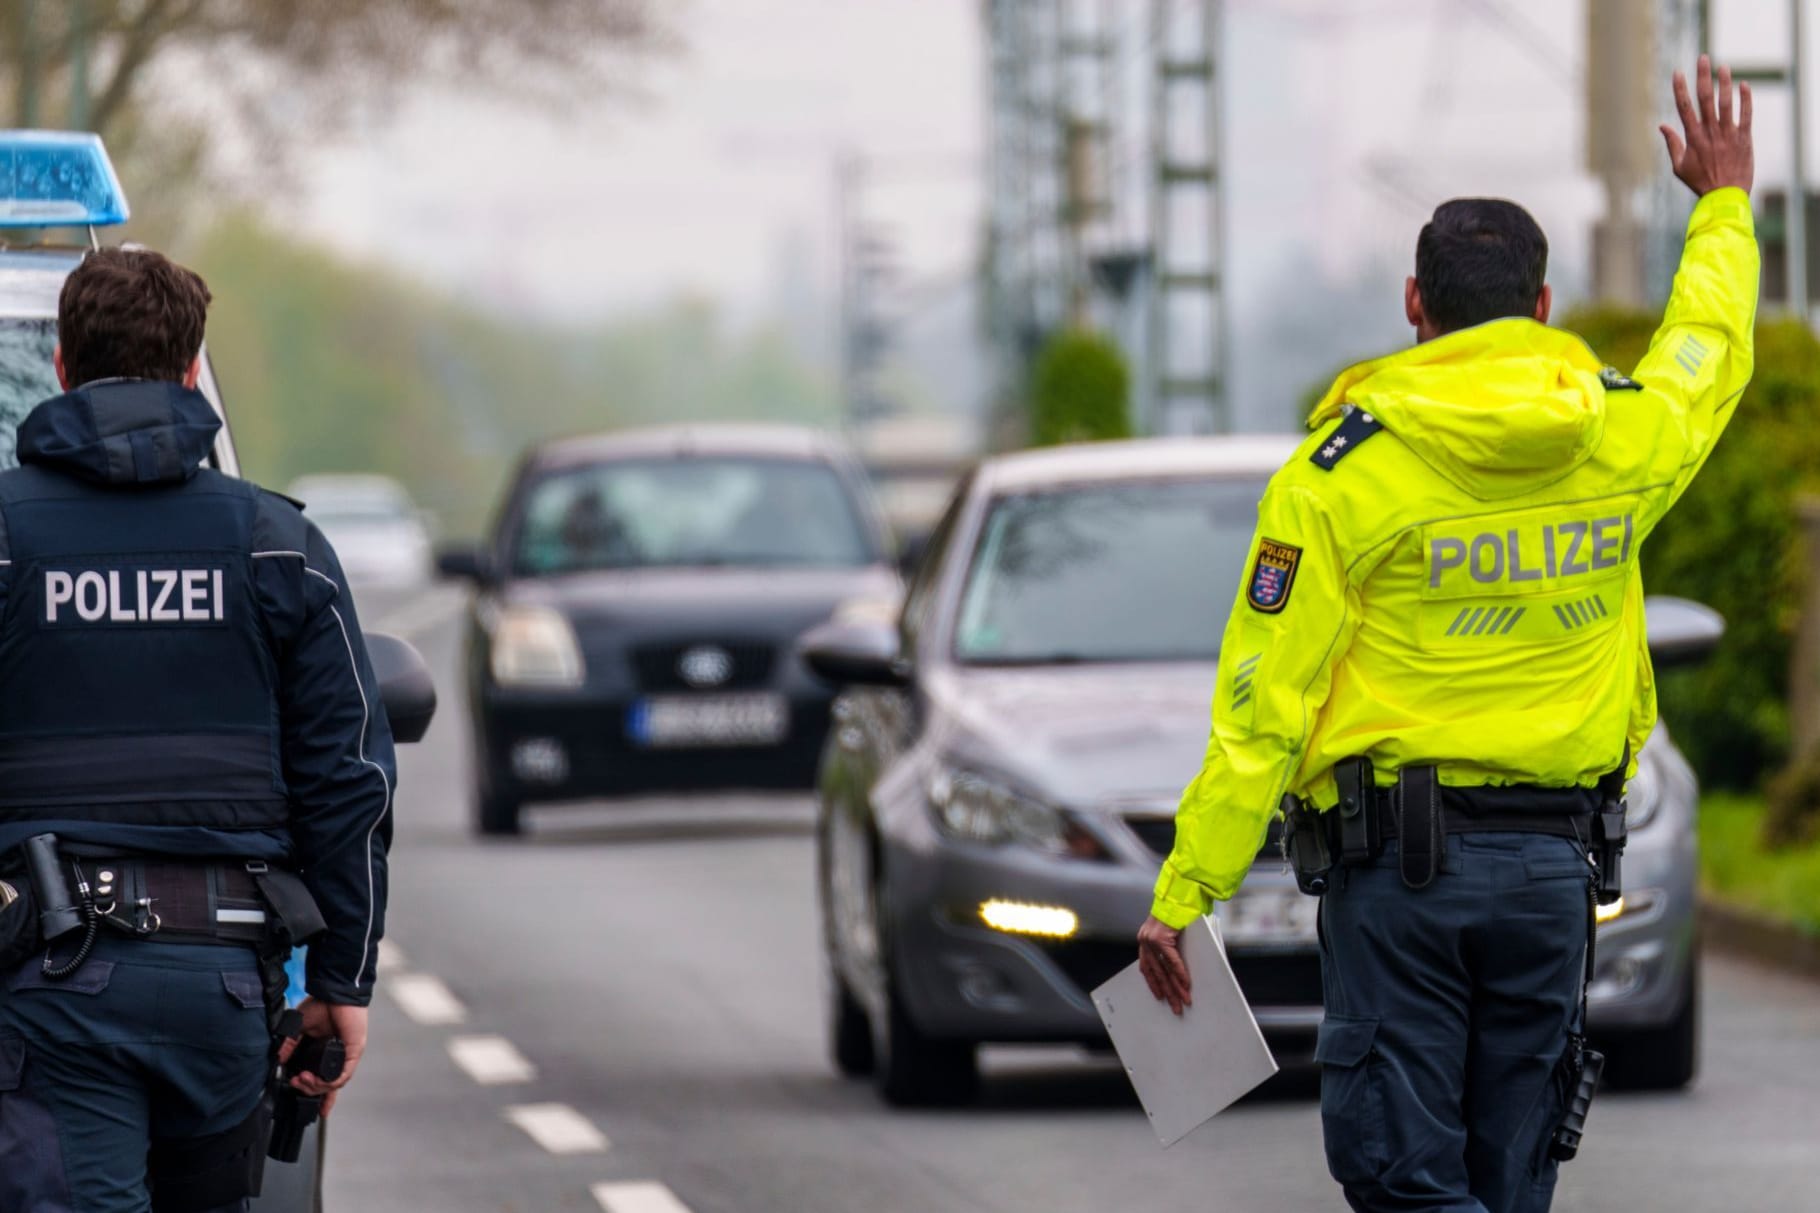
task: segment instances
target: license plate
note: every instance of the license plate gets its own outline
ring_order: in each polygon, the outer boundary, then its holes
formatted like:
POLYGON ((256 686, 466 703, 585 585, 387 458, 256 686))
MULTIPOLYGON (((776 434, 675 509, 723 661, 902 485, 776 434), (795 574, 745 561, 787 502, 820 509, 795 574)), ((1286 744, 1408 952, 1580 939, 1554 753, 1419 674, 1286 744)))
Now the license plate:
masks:
POLYGON ((1319 899, 1305 895, 1296 890, 1261 889, 1241 891, 1219 909, 1223 938, 1231 944, 1315 944, 1317 939, 1316 927, 1319 899))
POLYGON ((789 726, 788 704, 782 695, 759 693, 742 695, 702 696, 653 696, 635 702, 627 720, 627 734, 635 744, 650 748, 770 746, 783 741, 789 726))

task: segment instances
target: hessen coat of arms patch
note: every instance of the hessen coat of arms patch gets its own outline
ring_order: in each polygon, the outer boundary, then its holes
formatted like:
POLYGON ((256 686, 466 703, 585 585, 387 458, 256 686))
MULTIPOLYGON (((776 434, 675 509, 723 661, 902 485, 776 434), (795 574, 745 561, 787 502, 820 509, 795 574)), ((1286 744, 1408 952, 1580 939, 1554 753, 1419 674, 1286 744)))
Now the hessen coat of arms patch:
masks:
POLYGON ((1302 552, 1301 548, 1265 538, 1260 538, 1258 552, 1247 585, 1247 601, 1252 608, 1263 613, 1273 614, 1282 611, 1288 600, 1302 552))

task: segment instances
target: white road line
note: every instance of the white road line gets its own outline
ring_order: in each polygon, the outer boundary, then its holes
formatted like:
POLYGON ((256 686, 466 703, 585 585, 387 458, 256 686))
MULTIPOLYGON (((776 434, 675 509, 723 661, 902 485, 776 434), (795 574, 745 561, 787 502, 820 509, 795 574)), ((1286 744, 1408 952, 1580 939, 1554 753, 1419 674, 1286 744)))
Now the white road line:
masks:
POLYGON ((591 1193, 605 1213, 692 1213, 665 1184, 653 1181, 633 1182, 599 1183, 592 1186, 591 1193))
POLYGON ((430 1026, 460 1024, 467 1020, 467 1010, 440 979, 428 974, 414 973, 394 977, 383 984, 405 1014, 417 1023, 430 1026))
POLYGON ((495 1035, 457 1036, 448 1042, 448 1051, 453 1061, 477 1083, 488 1086, 530 1082, 536 1078, 536 1069, 507 1038, 495 1035))
POLYGON ((505 1117, 520 1128, 547 1152, 560 1155, 599 1152, 608 1149, 609 1141, 590 1121, 568 1105, 552 1103, 508 1107, 504 1112, 505 1117))
POLYGON ((396 975, 408 967, 408 960, 400 948, 390 940, 382 939, 377 946, 377 954, 376 963, 378 972, 396 975))

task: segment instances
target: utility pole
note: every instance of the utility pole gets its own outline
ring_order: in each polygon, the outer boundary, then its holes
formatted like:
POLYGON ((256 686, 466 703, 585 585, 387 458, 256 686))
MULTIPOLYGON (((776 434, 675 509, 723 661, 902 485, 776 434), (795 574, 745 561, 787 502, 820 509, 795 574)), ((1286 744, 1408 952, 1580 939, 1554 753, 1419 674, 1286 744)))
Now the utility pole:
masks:
POLYGON ((1149 315, 1144 399, 1150 431, 1163 434, 1221 432, 1231 429, 1224 383, 1228 348, 1223 290, 1224 271, 1221 134, 1221 97, 1225 68, 1221 52, 1222 0, 1152 0, 1152 74, 1149 315))
POLYGON ((91 38, 89 15, 89 0, 67 0, 70 24, 70 103, 68 127, 73 130, 86 130, 89 125, 89 57, 91 38))
POLYGON ((1640 201, 1659 171, 1659 138, 1656 134, 1656 75, 1654 57, 1659 0, 1595 0, 1587 4, 1588 52, 1586 57, 1587 165, 1605 187, 1606 215, 1595 224, 1593 246, 1594 294, 1599 300, 1639 308, 1647 303, 1646 228, 1637 215, 1640 201))
POLYGON ((1803 0, 1790 0, 1790 21, 1791 27, 1789 79, 1792 113, 1791 183, 1789 188, 1786 227, 1789 308, 1806 325, 1810 317, 1807 275, 1806 207, 1804 132, 1803 64, 1804 59, 1803 0))
POLYGON ((20 57, 16 99, 17 122, 20 127, 30 128, 38 124, 38 103, 41 67, 36 25, 36 0, 16 0, 15 16, 20 57))

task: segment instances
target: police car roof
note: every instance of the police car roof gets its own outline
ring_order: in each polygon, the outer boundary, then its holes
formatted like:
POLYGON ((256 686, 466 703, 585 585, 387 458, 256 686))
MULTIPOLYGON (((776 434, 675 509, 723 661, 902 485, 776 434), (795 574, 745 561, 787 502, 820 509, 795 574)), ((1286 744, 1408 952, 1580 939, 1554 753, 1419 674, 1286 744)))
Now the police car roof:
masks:
POLYGON ((736 457, 822 459, 848 458, 839 439, 823 431, 804 426, 733 423, 709 423, 648 427, 553 440, 535 448, 529 461, 540 468, 565 467, 623 459, 682 457, 736 457))
POLYGON ((0 249, 0 316, 54 318, 63 281, 81 262, 86 250, 77 248, 0 249))
POLYGON ((1269 476, 1281 467, 1301 441, 1293 434, 1188 438, 1159 438, 1073 444, 1029 450, 994 457, 980 465, 981 488, 992 493, 1035 491, 1066 484, 1157 479, 1200 475, 1269 476))

